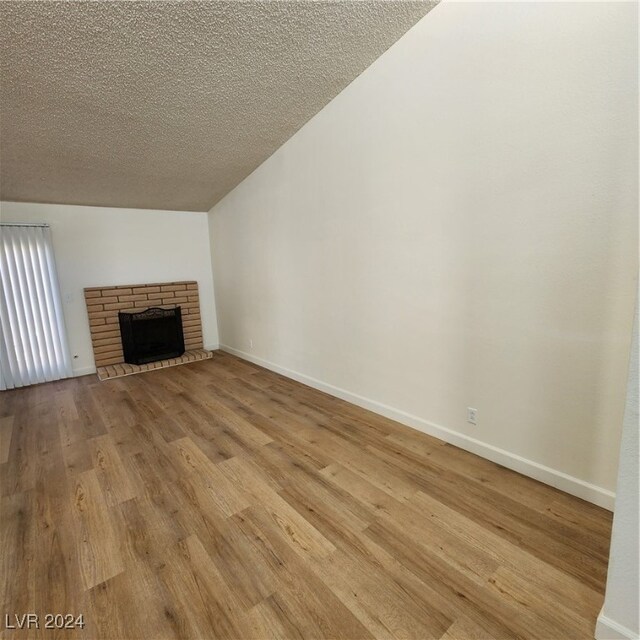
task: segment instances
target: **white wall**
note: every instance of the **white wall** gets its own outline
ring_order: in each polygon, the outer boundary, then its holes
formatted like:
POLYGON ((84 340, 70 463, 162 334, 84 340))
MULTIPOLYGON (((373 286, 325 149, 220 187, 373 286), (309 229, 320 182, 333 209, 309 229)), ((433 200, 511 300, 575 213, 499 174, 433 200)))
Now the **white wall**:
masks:
POLYGON ((218 344, 216 316, 211 268, 207 216, 201 213, 40 204, 1 202, 0 215, 3 222, 40 222, 50 224, 74 371, 78 375, 94 372, 95 368, 83 291, 83 287, 145 283, 164 281, 197 280, 199 285, 204 345, 212 348, 218 344))
POLYGON ((637 265, 637 5, 616 3, 445 3, 430 13, 209 213, 221 343, 239 353, 611 508, 613 503, 637 265), (478 408, 478 426, 466 423, 467 406, 478 408))
POLYGON ((634 337, 629 368, 626 403, 620 450, 620 460, 605 601, 596 630, 597 640, 609 640, 617 638, 632 640, 640 638, 640 587, 639 583, 640 557, 638 542, 640 538, 640 478, 638 465, 640 456, 639 427, 640 422, 639 391, 640 386, 638 352, 638 310, 634 324, 634 337))

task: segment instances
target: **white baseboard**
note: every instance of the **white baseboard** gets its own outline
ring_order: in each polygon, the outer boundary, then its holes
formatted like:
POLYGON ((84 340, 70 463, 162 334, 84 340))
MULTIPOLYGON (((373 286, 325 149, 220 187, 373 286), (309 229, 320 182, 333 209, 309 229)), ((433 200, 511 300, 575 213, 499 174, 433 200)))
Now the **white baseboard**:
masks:
POLYGON ((616 495, 610 491, 502 449, 376 401, 364 397, 262 359, 224 344, 219 344, 220 349, 314 388, 357 405, 425 433, 523 474, 609 510, 613 511, 616 495))
POLYGON ((595 632, 595 636, 596 640, 638 640, 639 636, 638 634, 624 626, 619 624, 606 616, 601 611, 598 617, 595 632))

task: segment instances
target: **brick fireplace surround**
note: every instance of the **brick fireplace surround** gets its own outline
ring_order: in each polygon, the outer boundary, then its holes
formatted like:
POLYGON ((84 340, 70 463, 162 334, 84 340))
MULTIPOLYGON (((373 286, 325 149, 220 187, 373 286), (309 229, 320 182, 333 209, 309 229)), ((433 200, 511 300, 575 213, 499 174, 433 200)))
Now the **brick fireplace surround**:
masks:
POLYGON ((101 380, 212 357, 211 352, 204 350, 202 333, 198 285, 195 281, 94 287, 84 289, 95 361, 98 375, 101 380), (139 312, 151 307, 174 307, 181 306, 183 330, 186 350, 184 356, 141 365, 135 365, 124 363, 118 315, 120 311, 139 312))

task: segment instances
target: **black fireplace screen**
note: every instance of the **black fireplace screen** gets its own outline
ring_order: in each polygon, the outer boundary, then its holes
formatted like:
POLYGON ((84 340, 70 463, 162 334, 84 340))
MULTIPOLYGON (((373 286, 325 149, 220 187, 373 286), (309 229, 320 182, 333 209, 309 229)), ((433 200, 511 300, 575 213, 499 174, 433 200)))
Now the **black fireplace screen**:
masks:
POLYGON ((142 364, 180 356, 185 350, 180 306, 169 309, 156 307, 137 313, 119 312, 120 329, 125 362, 132 364, 142 364))

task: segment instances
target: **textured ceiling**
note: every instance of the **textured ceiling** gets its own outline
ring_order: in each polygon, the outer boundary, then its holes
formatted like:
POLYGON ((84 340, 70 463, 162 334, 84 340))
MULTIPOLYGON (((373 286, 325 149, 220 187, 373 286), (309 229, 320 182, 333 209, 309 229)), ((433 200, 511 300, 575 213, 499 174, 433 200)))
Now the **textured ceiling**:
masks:
POLYGON ((204 211, 209 209, 293 134, 438 2, 434 1, 344 0, 334 2, 286 1, 184 1, 26 2, 0 1, 2 82, 0 96, 0 195, 3 200, 204 211))

